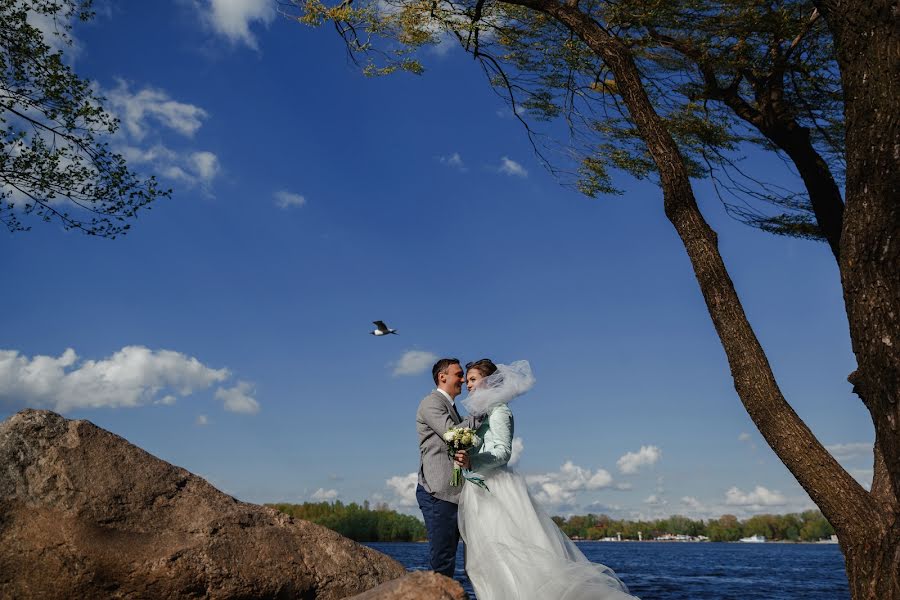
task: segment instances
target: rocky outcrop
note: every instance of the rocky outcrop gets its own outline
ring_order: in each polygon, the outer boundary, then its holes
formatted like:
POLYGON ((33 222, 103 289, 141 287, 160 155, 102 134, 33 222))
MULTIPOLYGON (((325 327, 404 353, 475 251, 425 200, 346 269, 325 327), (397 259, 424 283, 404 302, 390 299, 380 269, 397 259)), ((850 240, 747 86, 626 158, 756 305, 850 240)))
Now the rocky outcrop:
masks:
POLYGON ((241 502, 215 489, 203 479, 155 457, 115 435, 83 420, 69 420, 49 411, 24 410, 0 424, 0 598, 169 598, 262 599, 275 598, 336 599, 355 595, 407 573, 401 563, 317 525, 292 518, 265 507, 241 502))
POLYGON ((404 577, 387 582, 367 591, 347 599, 349 600, 467 600, 467 596, 462 587, 457 581, 436 573, 419 571, 408 574, 404 577))

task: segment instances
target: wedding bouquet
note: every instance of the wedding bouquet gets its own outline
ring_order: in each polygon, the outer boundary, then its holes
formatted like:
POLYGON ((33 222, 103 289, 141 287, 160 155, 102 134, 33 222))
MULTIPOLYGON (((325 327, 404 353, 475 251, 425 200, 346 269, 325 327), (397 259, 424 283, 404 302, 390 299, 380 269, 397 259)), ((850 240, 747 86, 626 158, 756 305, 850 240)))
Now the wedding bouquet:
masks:
MULTIPOLYGON (((475 445, 477 438, 473 429, 466 427, 455 427, 448 430, 443 437, 448 445, 448 455, 452 461, 455 454, 458 450, 467 450, 475 445)), ((451 477, 450 486, 458 486, 462 484, 463 477, 461 468, 454 463, 454 469, 451 477)))

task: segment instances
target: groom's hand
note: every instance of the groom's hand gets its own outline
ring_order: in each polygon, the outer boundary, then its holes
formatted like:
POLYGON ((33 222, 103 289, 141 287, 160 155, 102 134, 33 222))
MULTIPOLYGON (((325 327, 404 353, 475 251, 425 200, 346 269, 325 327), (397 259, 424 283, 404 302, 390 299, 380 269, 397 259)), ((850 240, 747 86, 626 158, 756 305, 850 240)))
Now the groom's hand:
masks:
POLYGON ((464 451, 460 451, 455 452, 454 458, 454 462, 459 466, 466 469, 470 469, 470 464, 469 455, 464 451))

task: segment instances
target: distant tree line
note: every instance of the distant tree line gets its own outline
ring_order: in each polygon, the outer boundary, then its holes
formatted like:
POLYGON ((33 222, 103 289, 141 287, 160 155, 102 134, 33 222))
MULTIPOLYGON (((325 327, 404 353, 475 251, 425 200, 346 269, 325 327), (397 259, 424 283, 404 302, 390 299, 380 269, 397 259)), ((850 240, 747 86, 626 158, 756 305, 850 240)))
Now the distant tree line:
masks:
POLYGON ((568 518, 553 517, 554 521, 569 537, 594 540, 621 535, 622 539, 638 539, 638 531, 645 540, 655 538, 665 534, 699 536, 706 536, 712 541, 736 541, 744 537, 763 534, 768 540, 803 541, 815 541, 829 537, 835 532, 831 525, 817 509, 804 512, 780 515, 757 515, 740 522, 734 515, 725 514, 717 519, 703 520, 694 520, 677 515, 664 519, 649 521, 637 521, 615 520, 605 515, 572 516, 568 518))
MULTIPOLYGON (((553 517, 554 522, 572 539, 594 540, 621 535, 622 539, 638 540, 638 531, 645 541, 667 534, 709 537, 710 541, 728 542, 755 535, 764 535, 768 540, 813 542, 830 536, 836 532, 818 509, 804 512, 780 515, 762 514, 741 521, 734 515, 726 514, 717 519, 695 520, 677 514, 664 519, 644 521, 616 520, 606 515, 577 515, 566 518, 558 516, 553 517)), ((423 524, 418 518, 391 510, 383 503, 372 508, 367 500, 361 504, 336 501, 298 504, 280 503, 267 505, 294 517, 322 525, 358 542, 406 542, 426 540, 426 532, 423 524)))
POLYGON ((424 525, 419 519, 390 510, 385 504, 379 504, 371 509, 368 500, 361 505, 354 503, 345 504, 337 500, 333 503, 326 502, 295 504, 280 503, 267 505, 294 517, 318 524, 333 530, 355 541, 362 542, 400 542, 421 541, 427 539, 424 525))

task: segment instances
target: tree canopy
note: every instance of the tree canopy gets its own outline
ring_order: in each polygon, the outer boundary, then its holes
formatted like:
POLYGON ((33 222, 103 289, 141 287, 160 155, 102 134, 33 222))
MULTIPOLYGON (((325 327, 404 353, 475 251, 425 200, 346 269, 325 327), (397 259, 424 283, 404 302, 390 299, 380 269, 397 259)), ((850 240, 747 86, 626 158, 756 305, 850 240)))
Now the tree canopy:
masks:
MULTIPOLYGON (((837 257, 843 204, 838 186, 843 172, 842 106, 838 73, 827 28, 809 0, 691 0, 613 1, 569 2, 629 48, 640 71, 646 91, 680 149, 692 177, 710 177, 730 214, 743 222, 773 233, 828 241, 837 257), (767 174, 751 172, 743 163, 743 143, 777 152, 802 178, 804 185, 790 188, 769 181, 767 174)), ((560 20, 519 2, 488 2, 484 0, 348 0, 334 7, 317 0, 297 1, 300 21, 312 25, 333 22, 368 75, 385 75, 401 70, 422 74, 424 68, 417 51, 428 44, 457 43, 479 60, 491 83, 526 127, 539 157, 553 173, 588 196, 621 193, 611 174, 620 170, 638 178, 656 177, 658 170, 623 100, 608 62, 560 20)))
POLYGON ((111 238, 125 233, 140 210, 158 198, 170 196, 170 191, 159 187, 154 177, 144 178, 129 169, 124 157, 112 151, 106 138, 117 131, 118 121, 105 110, 92 82, 76 74, 66 60, 63 49, 72 47, 71 29, 73 20, 87 21, 93 17, 90 0, 0 0, 0 201, 0 219, 11 232, 28 230, 31 218, 59 223, 67 229, 77 229, 87 234, 111 238))

